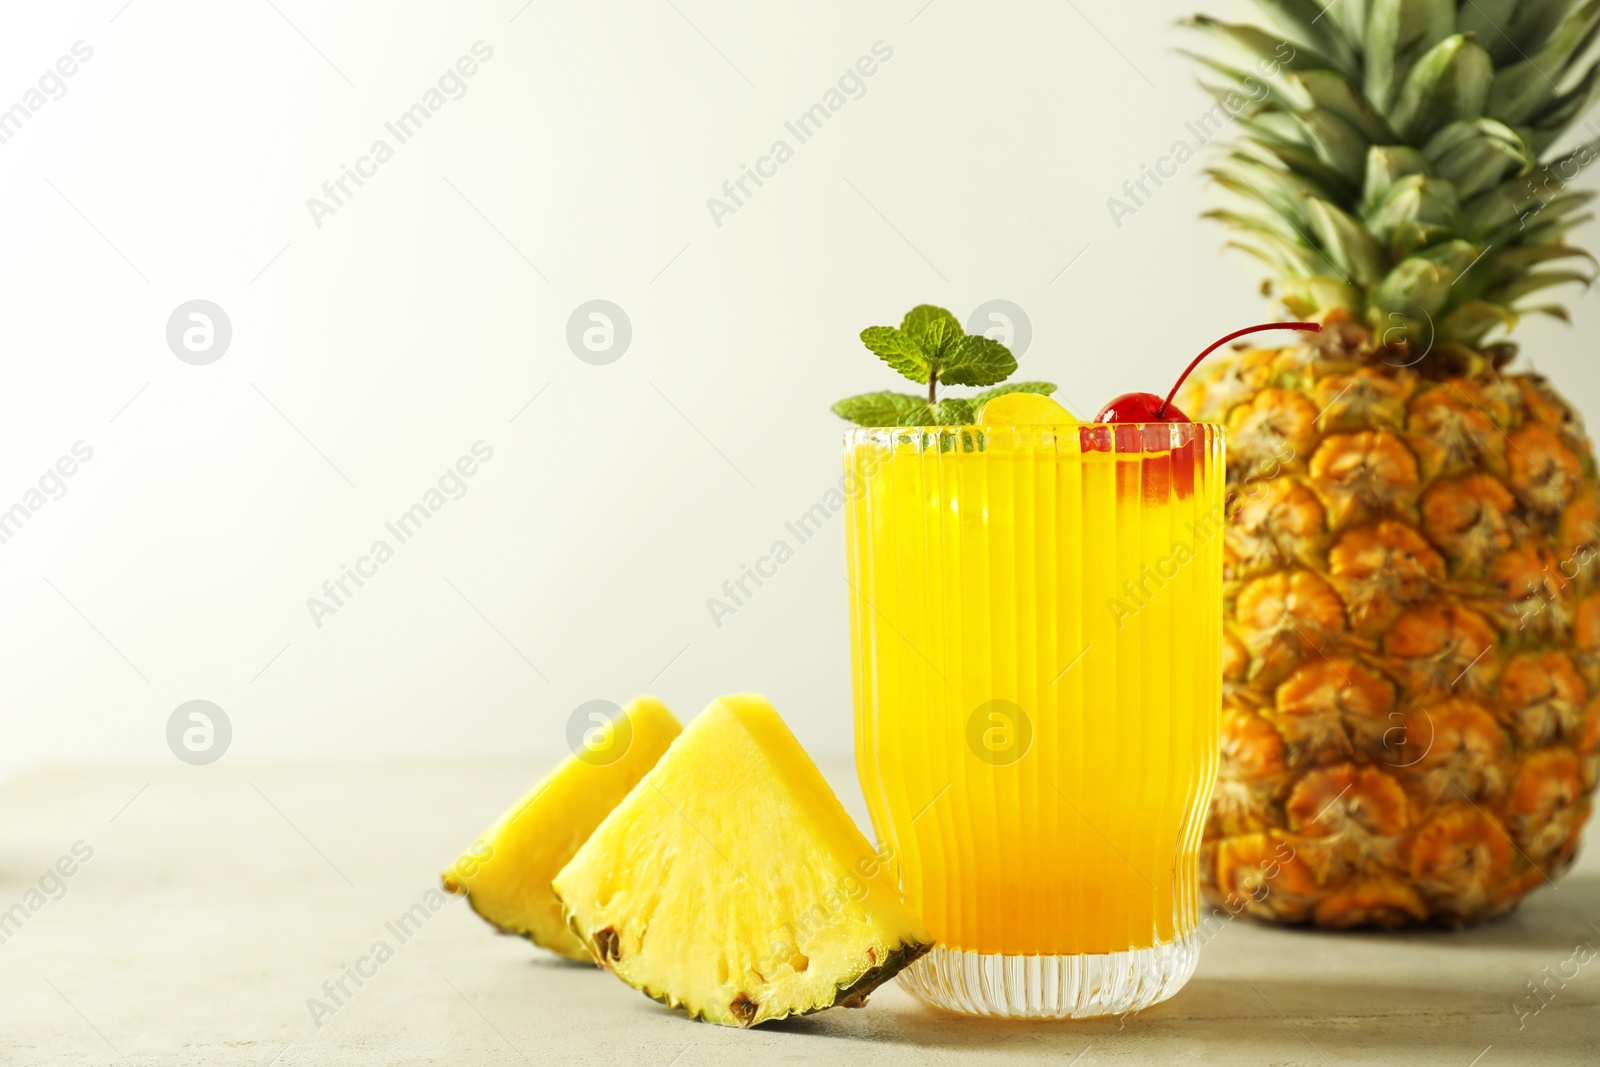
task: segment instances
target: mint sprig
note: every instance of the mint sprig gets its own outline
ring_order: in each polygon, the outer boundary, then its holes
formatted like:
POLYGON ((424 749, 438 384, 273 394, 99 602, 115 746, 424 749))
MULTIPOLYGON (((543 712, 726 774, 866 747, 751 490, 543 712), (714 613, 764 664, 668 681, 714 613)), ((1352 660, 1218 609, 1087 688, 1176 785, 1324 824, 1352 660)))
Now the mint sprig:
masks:
POLYGON ((1001 383, 1018 369, 1016 359, 1006 346, 984 335, 967 334, 949 310, 924 303, 907 312, 899 327, 870 326, 859 334, 864 345, 899 374, 927 387, 925 396, 885 391, 862 394, 841 400, 832 406, 834 414, 865 427, 973 424, 977 408, 992 397, 1014 392, 1054 393, 1056 385, 1046 382, 1001 383), (938 385, 992 386, 970 397, 938 397, 938 385))

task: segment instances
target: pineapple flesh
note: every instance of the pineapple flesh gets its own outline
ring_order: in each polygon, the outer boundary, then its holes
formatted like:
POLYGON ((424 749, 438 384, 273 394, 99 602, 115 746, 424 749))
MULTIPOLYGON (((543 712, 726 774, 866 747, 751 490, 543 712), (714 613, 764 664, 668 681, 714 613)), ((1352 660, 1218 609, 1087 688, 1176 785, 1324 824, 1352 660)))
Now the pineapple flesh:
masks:
POLYGON ((872 990, 931 948, 931 936, 902 900, 885 857, 866 840, 780 717, 762 697, 724 696, 705 710, 554 879, 573 932, 604 966, 634 988, 697 1019, 741 1027, 838 1006, 860 1007, 872 990))
POLYGON ((1577 415, 1542 376, 1516 370, 1504 333, 1529 312, 1567 317, 1542 294, 1590 275, 1561 265, 1594 258, 1564 239, 1595 194, 1570 183, 1600 152, 1573 127, 1600 91, 1600 67, 1589 54, 1600 30, 1600 1, 1530 0, 1347 0, 1331 5, 1260 0, 1267 28, 1196 18, 1189 25, 1210 39, 1205 63, 1219 107, 1237 117, 1234 150, 1210 171, 1229 203, 1210 214, 1235 230, 1234 244, 1266 262, 1289 314, 1322 320, 1325 332, 1296 347, 1240 350, 1205 367, 1186 393, 1184 409, 1228 427, 1223 755, 1201 865, 1212 901, 1269 920, 1338 927, 1468 923, 1504 913, 1572 864, 1600 769, 1600 507, 1594 452, 1577 415))
POLYGON ((588 963, 592 958, 585 944, 571 934, 549 883, 602 821, 656 763, 682 729, 670 711, 654 698, 642 697, 631 702, 613 722, 599 722, 585 738, 584 748, 562 762, 494 825, 470 845, 441 877, 446 891, 466 896, 472 908, 501 933, 520 935, 563 957, 588 963))

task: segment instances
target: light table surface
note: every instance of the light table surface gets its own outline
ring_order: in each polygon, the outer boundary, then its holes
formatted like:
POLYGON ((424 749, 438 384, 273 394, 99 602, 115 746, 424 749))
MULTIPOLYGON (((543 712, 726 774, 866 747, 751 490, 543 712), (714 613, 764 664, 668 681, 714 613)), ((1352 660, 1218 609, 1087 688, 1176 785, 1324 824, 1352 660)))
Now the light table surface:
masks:
MULTIPOLYGON (((592 967, 560 962, 517 938, 497 937, 457 898, 430 912, 426 897, 458 850, 528 787, 540 768, 528 764, 250 765, 224 761, 209 767, 150 765, 61 766, 25 772, 0 784, 0 912, 22 902, 29 917, 0 942, 0 1064, 248 1065, 620 1063, 633 1067, 797 1063, 941 1064, 1050 1062, 1061 1064, 1441 1064, 1453 1067, 1600 1062, 1600 957, 1600 860, 1592 846, 1556 889, 1542 888, 1509 918, 1471 931, 1333 934, 1229 922, 1205 946, 1196 976, 1174 999, 1130 1018, 1056 1023, 975 1020, 927 1009, 891 983, 862 1010, 835 1010, 746 1032, 689 1022, 592 967), (381 940, 394 950, 332 1014, 315 1020, 307 1002, 381 940), (1512 1005, 1533 1006, 1525 982, 1574 973, 1539 1012, 1519 1018, 1512 1005), (93 855, 35 897, 41 878, 80 841, 93 855), (394 925, 420 901, 424 917, 394 925)), ((852 813, 866 825, 851 768, 825 767, 852 813)))

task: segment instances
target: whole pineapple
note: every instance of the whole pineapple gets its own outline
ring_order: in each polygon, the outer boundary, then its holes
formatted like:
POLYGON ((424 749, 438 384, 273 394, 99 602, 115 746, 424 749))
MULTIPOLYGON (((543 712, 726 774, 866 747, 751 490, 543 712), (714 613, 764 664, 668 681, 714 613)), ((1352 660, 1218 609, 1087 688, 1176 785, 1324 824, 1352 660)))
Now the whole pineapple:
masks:
POLYGON ((1202 862, 1213 901, 1262 918, 1335 927, 1472 922, 1503 913, 1572 864, 1600 765, 1600 507, 1593 450, 1574 411, 1537 374, 1507 371, 1516 349, 1493 336, 1530 311, 1566 316, 1534 295, 1588 275, 1548 264, 1594 258, 1562 241, 1593 195, 1569 184, 1600 153, 1592 143, 1555 151, 1600 88, 1600 68, 1581 62, 1600 30, 1600 0, 1336 0, 1259 0, 1273 29, 1192 19, 1212 40, 1209 87, 1238 129, 1233 152, 1210 171, 1231 202, 1212 214, 1236 230, 1236 243, 1271 265, 1286 309, 1325 328, 1305 346, 1232 352, 1191 387, 1184 408, 1229 429, 1223 756, 1202 862))

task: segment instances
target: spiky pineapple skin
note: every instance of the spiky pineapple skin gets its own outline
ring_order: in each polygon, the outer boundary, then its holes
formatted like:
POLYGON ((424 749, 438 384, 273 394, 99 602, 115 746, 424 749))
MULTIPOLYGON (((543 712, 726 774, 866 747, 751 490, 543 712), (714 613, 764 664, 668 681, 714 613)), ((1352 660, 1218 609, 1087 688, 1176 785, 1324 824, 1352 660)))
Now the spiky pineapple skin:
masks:
POLYGON ((1213 905, 1266 920, 1337 928, 1434 923, 1458 927, 1502 914, 1572 865, 1600 769, 1600 502, 1593 449, 1572 409, 1539 376, 1499 370, 1509 351, 1432 353, 1426 360, 1389 348, 1340 310, 1311 344, 1275 350, 1243 350, 1215 360, 1188 392, 1186 410, 1228 426, 1229 521, 1225 533, 1224 749, 1202 854, 1202 878, 1213 905))

